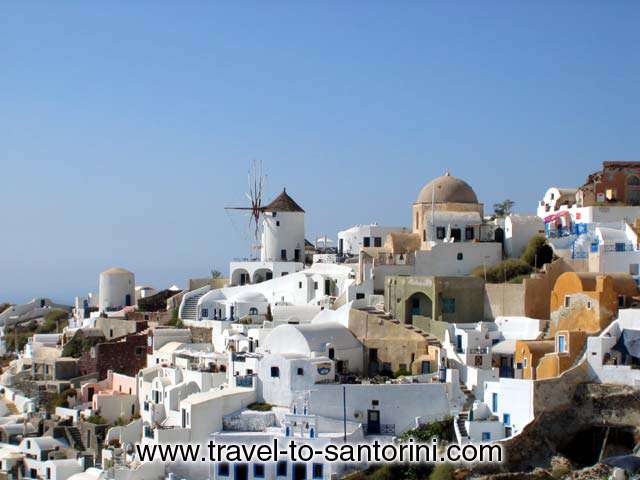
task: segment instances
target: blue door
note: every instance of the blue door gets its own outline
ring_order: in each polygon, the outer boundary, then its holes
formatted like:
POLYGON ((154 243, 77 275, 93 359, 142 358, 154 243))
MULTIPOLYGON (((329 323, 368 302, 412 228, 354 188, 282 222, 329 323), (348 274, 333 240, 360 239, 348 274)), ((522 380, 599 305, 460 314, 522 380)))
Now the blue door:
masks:
POLYGON ((456 338, 456 344, 457 352, 462 352, 462 337, 461 335, 457 335, 456 338))
POLYGON ((504 413, 503 416, 503 424, 506 426, 510 426, 510 414, 506 413, 504 413))
POLYGON ((495 414, 497 412, 498 408, 498 394, 496 393, 492 393, 492 410, 495 414))
POLYGON ((565 351, 565 337, 561 335, 562 336, 558 336, 558 349, 559 353, 564 353, 565 351))
POLYGON ((491 440, 491 436, 490 432, 482 432, 482 441, 485 442, 489 441, 491 440))

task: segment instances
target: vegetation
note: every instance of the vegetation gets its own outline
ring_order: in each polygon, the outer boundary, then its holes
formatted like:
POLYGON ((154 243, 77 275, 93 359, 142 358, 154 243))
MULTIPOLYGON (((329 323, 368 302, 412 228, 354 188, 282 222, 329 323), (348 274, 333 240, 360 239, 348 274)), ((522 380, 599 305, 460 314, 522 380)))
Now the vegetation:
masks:
POLYGON ((515 203, 511 199, 507 199, 501 202, 500 202, 493 205, 494 211, 494 215, 497 217, 505 217, 511 214, 512 209, 515 203))
MULTIPOLYGON (((499 283, 510 282, 520 277, 520 283, 523 277, 531 273, 534 269, 529 264, 522 260, 510 258, 490 267, 486 267, 486 283, 499 283)), ((485 278, 485 267, 480 266, 472 270, 471 274, 481 278, 485 278)))
POLYGON ((11 307, 11 304, 7 303, 0 303, 0 313, 4 312, 4 311, 10 307, 11 307))
POLYGON ((453 417, 448 417, 443 420, 422 425, 413 429, 407 431, 398 437, 398 441, 402 443, 411 438, 418 442, 430 442, 432 438, 436 438, 440 441, 444 440, 448 441, 452 441, 454 436, 453 427, 453 417))
POLYGON ((544 237, 540 235, 537 235, 531 238, 522 256, 522 260, 531 266, 537 268, 541 268, 544 264, 549 263, 553 260, 553 250, 544 237))
POLYGON ((178 309, 172 309, 171 314, 171 318, 167 324, 167 325, 171 326, 175 328, 184 328, 184 325, 182 321, 179 317, 178 309))
POLYGON ((220 271, 213 269, 215 270, 211 270, 211 278, 213 279, 217 279, 222 277, 222 273, 220 271))
POLYGON ((430 476, 429 475, 429 480, 453 480, 454 467, 451 463, 438 463, 434 468, 430 476))
POLYGON ((250 410, 257 411, 271 411, 272 407, 272 405, 268 403, 260 402, 255 402, 250 404, 246 407, 250 410))
POLYGON ((129 421, 126 417, 122 416, 119 416, 115 421, 113 425, 116 426, 124 426, 128 425, 129 421))
POLYGON ((86 337, 79 332, 65 345, 63 346, 62 356, 67 357, 78 358, 95 346, 95 345, 104 341, 104 337, 98 336, 86 337))
POLYGON ((63 391, 62 392, 51 397, 47 403, 46 408, 50 413, 53 413, 57 407, 65 408, 69 408, 69 398, 77 398, 77 393, 75 389, 70 388, 63 391))
POLYGON ((93 414, 91 415, 85 419, 87 422, 92 423, 98 425, 103 425, 108 423, 105 418, 101 416, 98 414, 93 414))
POLYGON ((63 331, 61 330, 68 325, 68 319, 69 315, 67 311, 59 309, 53 309, 47 313, 44 317, 42 324, 38 327, 36 331, 43 334, 57 332, 63 331))
POLYGON ((409 376, 412 374, 403 366, 404 367, 400 368, 393 373, 394 378, 398 378, 404 376, 409 376))
POLYGON ((549 263, 553 260, 553 250, 544 237, 539 235, 532 237, 520 259, 512 258, 506 259, 499 263, 490 267, 478 266, 470 273, 476 277, 486 278, 487 283, 522 283, 523 279, 535 270, 541 268, 544 264, 549 263))

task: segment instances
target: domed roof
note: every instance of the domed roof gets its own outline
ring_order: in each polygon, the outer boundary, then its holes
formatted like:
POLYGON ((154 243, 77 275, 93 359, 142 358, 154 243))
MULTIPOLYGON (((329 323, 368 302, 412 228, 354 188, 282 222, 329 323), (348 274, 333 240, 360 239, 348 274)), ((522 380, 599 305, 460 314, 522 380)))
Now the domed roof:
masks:
POLYGON ((101 273, 104 275, 126 274, 131 274, 133 273, 123 268, 117 267, 113 267, 101 273))
POLYGON ((421 190, 416 201, 416 203, 449 203, 478 203, 477 197, 474 191, 468 183, 447 173, 435 179, 426 184, 421 190))

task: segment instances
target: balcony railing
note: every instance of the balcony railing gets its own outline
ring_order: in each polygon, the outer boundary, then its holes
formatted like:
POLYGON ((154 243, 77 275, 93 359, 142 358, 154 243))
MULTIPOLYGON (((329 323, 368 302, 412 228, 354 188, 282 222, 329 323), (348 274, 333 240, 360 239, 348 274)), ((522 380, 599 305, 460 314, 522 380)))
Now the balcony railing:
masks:
POLYGON ((377 426, 370 426, 366 423, 362 425, 363 429, 365 435, 380 435, 395 436, 395 424, 380 424, 378 429, 377 426))
POLYGON ((253 385, 253 375, 243 375, 239 376, 235 376, 235 382, 236 386, 245 387, 252 387, 253 385))

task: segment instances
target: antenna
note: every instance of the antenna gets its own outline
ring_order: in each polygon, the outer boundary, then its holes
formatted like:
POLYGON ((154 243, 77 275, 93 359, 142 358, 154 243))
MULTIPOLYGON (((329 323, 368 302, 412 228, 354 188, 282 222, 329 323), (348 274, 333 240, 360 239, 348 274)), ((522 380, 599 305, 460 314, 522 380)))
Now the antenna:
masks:
POLYGON ((266 175, 263 174, 262 161, 252 160, 248 174, 248 191, 244 194, 249 202, 249 206, 244 207, 225 207, 225 210, 237 210, 246 211, 249 218, 249 232, 253 232, 253 240, 252 249, 260 249, 260 218, 263 212, 262 199, 266 183, 266 175))

